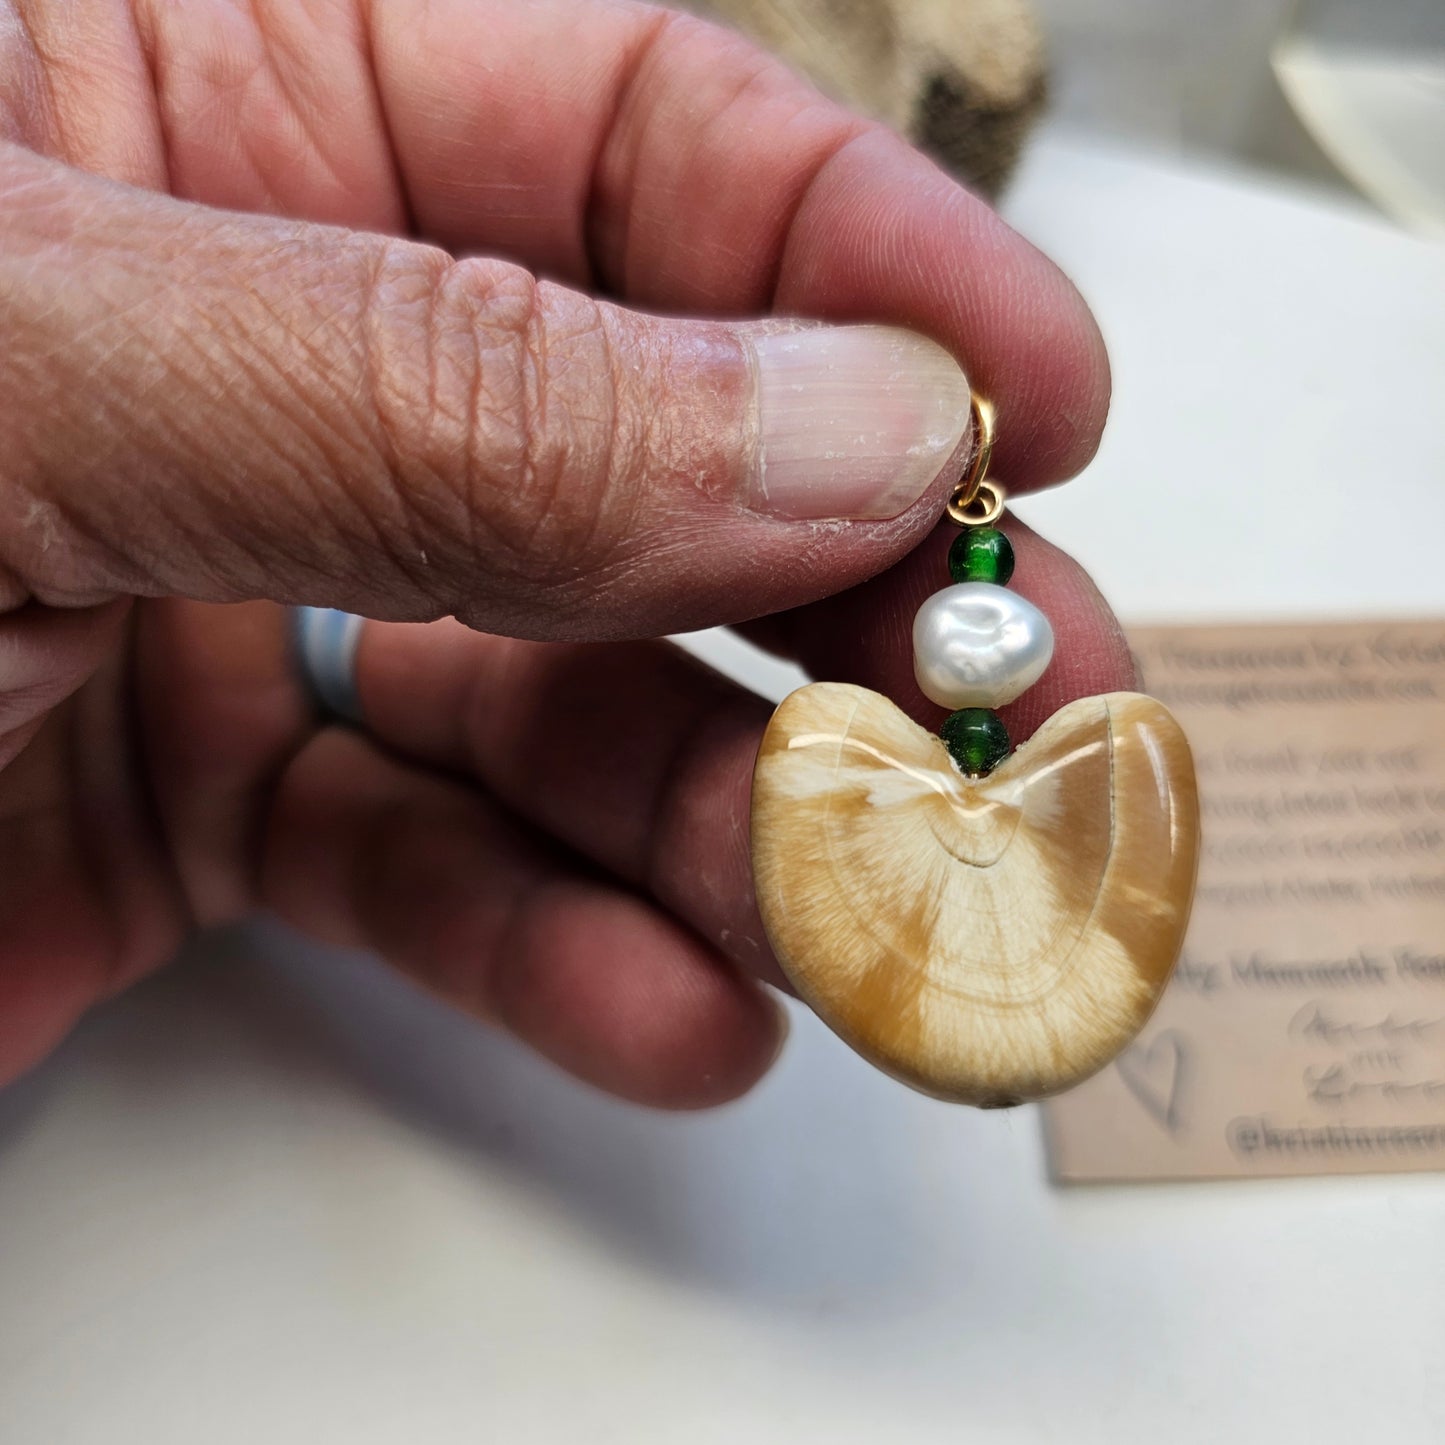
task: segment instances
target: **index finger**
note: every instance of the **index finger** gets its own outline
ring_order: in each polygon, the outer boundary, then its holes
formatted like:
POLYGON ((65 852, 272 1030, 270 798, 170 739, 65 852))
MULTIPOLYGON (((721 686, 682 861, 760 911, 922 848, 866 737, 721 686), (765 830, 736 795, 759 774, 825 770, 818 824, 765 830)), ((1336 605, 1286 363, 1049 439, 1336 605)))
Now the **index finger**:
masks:
POLYGON ((1108 371, 1101 338, 1085 303, 1056 267, 973 196, 892 133, 832 104, 782 66, 727 31, 642 4, 552 0, 520 7, 501 0, 378 0, 370 7, 371 52, 383 112, 413 216, 420 230, 454 249, 496 249, 527 265, 610 290, 634 304, 675 312, 742 314, 770 310, 825 318, 891 321, 924 332, 948 347, 999 412, 997 471, 1018 491, 1070 477, 1093 455, 1108 407, 1108 371))

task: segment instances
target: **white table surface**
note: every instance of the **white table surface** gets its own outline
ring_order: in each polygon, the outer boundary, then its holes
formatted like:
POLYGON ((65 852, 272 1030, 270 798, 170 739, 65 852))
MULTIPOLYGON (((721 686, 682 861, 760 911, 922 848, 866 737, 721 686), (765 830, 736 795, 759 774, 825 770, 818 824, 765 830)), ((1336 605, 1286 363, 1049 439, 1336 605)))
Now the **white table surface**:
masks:
MULTIPOLYGON (((316 951, 265 926, 208 943, 181 967, 95 1015, 52 1061, 0 1097, 0 1442, 7 1445, 448 1441, 934 1445, 938 1442, 1441 1442, 1445 1431, 1445 1175, 1053 1190, 1034 1113, 983 1114, 930 1103, 871 1072, 803 1015, 776 1074, 743 1103, 706 1117, 660 1117, 606 1101, 410 991, 367 960, 316 951)), ((1105 450, 1084 482, 1021 507, 1031 521, 1086 557, 1124 613, 1138 618, 1445 613, 1445 255, 1355 211, 1221 177, 1051 141, 1035 151, 1008 210, 1076 275, 1101 314, 1115 357, 1118 398, 1105 450)), ((761 664, 752 674, 766 690, 787 685, 784 669, 761 664)), ((736 660, 740 650, 711 636, 702 649, 736 660)))

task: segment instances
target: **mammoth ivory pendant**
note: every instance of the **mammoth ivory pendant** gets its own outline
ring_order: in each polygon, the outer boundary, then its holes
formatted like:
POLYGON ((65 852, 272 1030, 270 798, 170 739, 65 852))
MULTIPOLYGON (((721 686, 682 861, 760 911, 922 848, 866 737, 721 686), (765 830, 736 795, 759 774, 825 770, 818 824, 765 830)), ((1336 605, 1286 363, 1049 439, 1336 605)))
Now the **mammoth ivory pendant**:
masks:
POLYGON ((985 778, 964 777, 941 742, 876 692, 846 684, 816 683, 794 692, 777 708, 762 740, 753 780, 752 857, 761 915, 777 957, 800 995, 854 1049, 889 1074, 930 1095, 987 1107, 1009 1105, 1061 1092, 1104 1066, 1136 1036, 1157 1003, 1178 955, 1192 900, 1198 849, 1198 805, 1191 752, 1179 726, 1161 704, 1141 694, 1117 693, 1087 698, 1060 709, 1030 740, 985 778))

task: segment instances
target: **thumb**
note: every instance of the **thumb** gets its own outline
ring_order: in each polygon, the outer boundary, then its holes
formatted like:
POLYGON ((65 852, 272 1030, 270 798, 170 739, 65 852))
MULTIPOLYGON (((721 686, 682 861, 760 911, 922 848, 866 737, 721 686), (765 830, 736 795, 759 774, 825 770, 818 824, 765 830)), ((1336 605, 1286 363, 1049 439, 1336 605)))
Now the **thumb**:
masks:
POLYGON ((453 258, 426 246, 374 235, 211 210, 116 186, 11 147, 0 149, 0 552, 0 579, 46 603, 89 606, 119 594, 318 603, 400 620, 454 613, 480 629, 538 638, 657 634, 774 611, 862 580, 900 556, 930 527, 968 441, 969 387, 956 361, 928 339, 892 328, 683 321, 638 314, 541 281, 504 261, 453 258))

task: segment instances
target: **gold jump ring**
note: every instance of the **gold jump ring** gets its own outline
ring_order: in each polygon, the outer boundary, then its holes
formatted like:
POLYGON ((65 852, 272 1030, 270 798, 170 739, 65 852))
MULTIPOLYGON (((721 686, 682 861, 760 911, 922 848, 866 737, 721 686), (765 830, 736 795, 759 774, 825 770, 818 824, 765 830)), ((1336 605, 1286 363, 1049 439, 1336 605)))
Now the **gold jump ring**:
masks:
POLYGON ((973 500, 961 506, 951 500, 947 511, 950 519, 962 527, 991 526, 1003 513, 1006 495, 1003 487, 995 482, 987 480, 980 483, 973 500))

